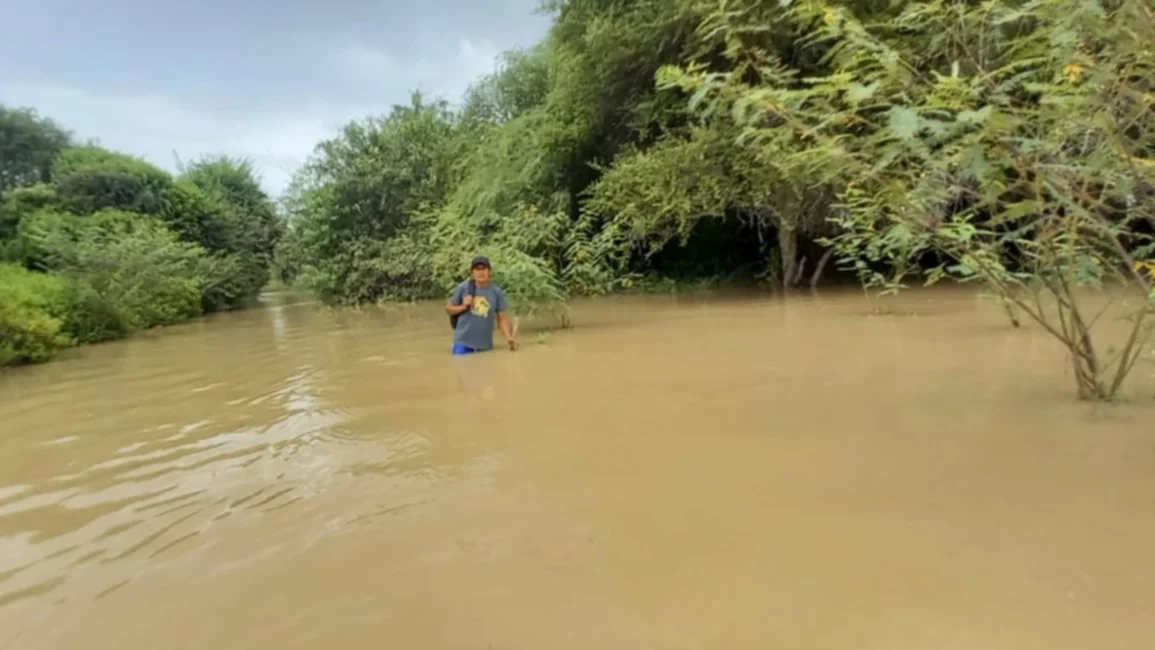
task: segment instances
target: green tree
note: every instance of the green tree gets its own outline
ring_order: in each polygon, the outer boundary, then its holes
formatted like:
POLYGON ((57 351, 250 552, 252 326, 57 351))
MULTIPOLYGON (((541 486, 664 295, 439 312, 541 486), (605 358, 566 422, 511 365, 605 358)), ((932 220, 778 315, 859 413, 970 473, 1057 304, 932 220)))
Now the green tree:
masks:
POLYGON ((71 135, 51 120, 41 117, 32 109, 13 109, 0 104, 0 241, 12 235, 17 225, 17 216, 10 213, 6 203, 6 195, 14 189, 50 181, 52 164, 56 155, 71 143, 71 135))
POLYGON ((474 149, 462 159, 459 184, 436 219, 435 272, 443 289, 462 277, 468 250, 487 250, 496 258, 507 257, 527 272, 515 283, 523 285, 525 306, 561 305, 569 295, 606 291, 624 279, 633 243, 607 215, 584 210, 588 190, 623 150, 651 143, 666 125, 684 115, 686 110, 654 89, 654 74, 663 64, 677 61, 690 45, 699 3, 670 0, 652 3, 576 2, 554 3, 548 7, 557 18, 545 41, 536 49, 509 57, 498 72, 482 81, 468 96, 463 116, 490 115, 474 149))
POLYGON ((426 297, 435 291, 432 275, 429 221, 424 215, 443 202, 451 186, 456 117, 443 101, 430 102, 415 92, 409 105, 397 106, 386 116, 348 124, 339 136, 320 144, 310 162, 297 174, 285 204, 300 253, 300 281, 328 300, 345 303, 370 302, 384 298, 407 299, 426 297))
POLYGON ((104 209, 115 209, 150 215, 160 215, 164 212, 166 192, 170 190, 173 180, 168 173, 138 158, 91 145, 67 149, 61 152, 53 164, 52 177, 62 207, 75 214, 88 215, 104 209))
POLYGON ((254 297, 266 283, 282 225, 250 162, 210 156, 184 168, 179 178, 138 158, 92 145, 71 147, 68 134, 31 111, 0 109, 0 260, 17 264, 0 266, 0 364, 47 360, 63 346, 121 338, 141 329, 172 324, 206 312, 239 307, 254 297))
POLYGON ((49 181, 53 161, 57 154, 71 143, 71 134, 49 119, 41 117, 33 109, 13 109, 0 104, 0 196, 8 189, 49 181))
POLYGON ((830 2, 798 2, 782 15, 797 35, 798 47, 821 53, 831 70, 808 78, 788 61, 749 39, 771 28, 742 9, 765 5, 755 2, 721 5, 713 20, 729 43, 730 68, 721 73, 699 64, 668 74, 667 82, 692 91, 705 116, 728 115, 743 128, 742 141, 765 152, 785 178, 814 178, 837 190, 835 247, 868 284, 896 290, 911 273, 924 272, 932 283, 944 277, 982 282, 1066 346, 1081 398, 1114 399, 1150 338, 1151 284, 1138 267, 1151 257, 1152 190, 1155 186, 1155 116, 1151 100, 1155 73, 1155 17, 1148 3, 1125 0, 1109 4, 1054 0, 1046 2, 922 3, 908 5, 885 21, 864 20, 859 6, 830 2), (1092 333, 1099 318, 1089 310, 1085 289, 1122 284, 1122 296, 1135 289, 1139 298, 1127 312, 1129 335, 1105 352, 1092 333), (947 262, 923 266, 929 252, 947 262))
POLYGON ((26 258, 26 252, 18 236, 21 222, 38 211, 58 207, 58 200, 54 186, 48 184, 40 183, 33 185, 10 189, 0 201, 0 254, 0 261, 21 262, 26 258))
POLYGON ((217 270, 213 275, 231 279, 228 283, 213 285, 218 288, 204 306, 209 310, 238 306, 256 295, 268 282, 278 239, 282 236, 283 226, 272 201, 261 187, 259 177, 250 161, 219 156, 200 159, 184 167, 178 184, 189 184, 201 194, 205 211, 212 217, 202 229, 200 237, 192 240, 200 244, 217 259, 217 270))
POLYGON ((498 69, 471 85, 466 93, 464 105, 461 110, 461 122, 468 127, 474 125, 501 125, 510 121, 541 104, 549 89, 549 70, 546 48, 542 45, 528 50, 515 50, 503 53, 500 58, 498 69))

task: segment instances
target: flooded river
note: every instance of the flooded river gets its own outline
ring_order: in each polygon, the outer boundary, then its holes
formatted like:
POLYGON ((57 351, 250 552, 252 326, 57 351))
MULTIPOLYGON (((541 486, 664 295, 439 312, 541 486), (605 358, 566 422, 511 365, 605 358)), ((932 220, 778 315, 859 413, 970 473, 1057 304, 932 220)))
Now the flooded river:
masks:
POLYGON ((448 357, 449 329, 438 306, 332 312, 276 295, 265 309, 223 315, 123 342, 80 350, 55 364, 0 373, 0 649, 574 649, 1105 650, 1155 648, 1155 367, 1140 365, 1133 404, 1095 409, 1077 402, 1060 347, 1037 330, 1011 330, 998 310, 967 291, 943 290, 902 297, 893 316, 871 316, 859 292, 783 300, 749 296, 613 298, 576 305, 573 329, 540 339, 524 331, 524 350, 461 358, 448 357))

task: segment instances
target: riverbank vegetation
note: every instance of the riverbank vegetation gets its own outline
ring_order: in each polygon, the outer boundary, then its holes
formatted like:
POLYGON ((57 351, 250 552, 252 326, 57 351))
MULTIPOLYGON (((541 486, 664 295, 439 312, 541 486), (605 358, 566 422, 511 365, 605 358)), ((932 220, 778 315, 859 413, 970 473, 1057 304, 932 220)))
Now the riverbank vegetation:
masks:
POLYGON ((8 260, 61 281, 67 305, 139 300, 138 290, 111 289, 125 274, 103 272, 96 258, 117 240, 116 260, 136 259, 134 268, 166 268, 172 281, 153 287, 166 307, 138 317, 120 316, 98 326, 58 308, 61 334, 72 340, 107 336, 235 304, 262 283, 273 240, 276 274, 336 305, 443 297, 462 276, 469 256, 484 251, 516 306, 564 313, 569 298, 640 286, 677 286, 746 278, 784 288, 815 286, 836 271, 887 292, 920 282, 976 282, 998 297, 1013 321, 1042 327, 1067 348, 1081 397, 1112 400, 1152 339, 1150 266, 1155 255, 1155 10, 1145 0, 1000 0, 949 2, 738 0, 547 0, 552 26, 537 47, 504 53, 495 72, 475 82, 458 105, 415 92, 408 103, 348 125, 316 149, 285 195, 283 237, 247 169, 224 160, 199 163, 174 178, 134 160, 92 148, 76 148, 53 126, 38 136, 47 155, 28 156, 5 200, 8 260), (1129 331, 1120 341, 1099 340, 1102 313, 1090 313, 1085 292, 1111 287, 1129 331))
POLYGON ((0 365, 44 361, 68 346, 121 338, 143 329, 175 323, 205 313, 237 308, 253 298, 267 281, 277 236, 282 228, 271 201, 263 192, 249 164, 224 158, 208 158, 188 164, 175 176, 133 157, 91 145, 78 144, 59 126, 29 110, 0 107, 0 365))
POLYGON ((554 24, 539 47, 506 54, 497 72, 477 82, 458 110, 420 95, 385 116, 357 122, 319 147, 290 192, 290 229, 281 247, 282 273, 337 303, 442 296, 461 275, 464 262, 475 250, 488 251, 517 303, 562 304, 569 296, 610 291, 645 275, 668 278, 753 277, 784 287, 817 284, 835 262, 869 286, 894 291, 913 281, 977 281, 998 297, 1015 323, 1026 320, 1051 332, 1068 350, 1081 397, 1112 399, 1151 340, 1152 284, 1141 268, 1151 260, 1155 203, 1155 15, 1149 2, 1064 0, 900 3, 871 1, 809 2, 774 0, 558 0, 546 3, 554 24), (1081 291, 1110 284, 1126 297, 1130 335, 1108 350, 1092 334, 1100 315, 1088 312, 1081 291))
POLYGON ((725 49, 722 66, 699 62, 663 69, 660 85, 692 93, 699 116, 741 128, 743 141, 782 178, 803 186, 830 188, 837 199, 829 216, 835 229, 829 243, 867 284, 895 291, 913 274, 932 282, 945 278, 979 282, 997 295, 1016 322, 1018 312, 1051 334, 1067 348, 1080 398, 1112 400, 1151 342, 1155 293, 1147 269, 1155 252, 1155 14, 1149 2, 1050 1, 913 3, 898 11, 834 3, 796 2, 790 9, 715 13, 711 29, 725 49), (1094 334, 1096 322, 1115 305, 1091 314, 1087 290, 1109 287, 1124 303, 1115 311, 1128 321, 1126 336, 1105 350, 1094 334), (774 53, 774 26, 786 20, 808 30, 791 41, 794 54, 774 53))

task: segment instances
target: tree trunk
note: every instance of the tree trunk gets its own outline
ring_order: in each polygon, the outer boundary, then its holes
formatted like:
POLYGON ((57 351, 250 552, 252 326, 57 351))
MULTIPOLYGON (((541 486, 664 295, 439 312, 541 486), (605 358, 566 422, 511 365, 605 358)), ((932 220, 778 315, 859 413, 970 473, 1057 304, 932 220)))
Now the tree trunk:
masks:
POLYGON ((810 282, 810 289, 815 290, 820 280, 825 267, 834 254, 836 250, 831 246, 823 255, 820 259, 812 276, 810 282))
POLYGON ((1087 400, 1103 401, 1112 398, 1102 380, 1102 367, 1094 347, 1089 330, 1073 302, 1066 306, 1060 303, 1060 318, 1068 323, 1069 337, 1067 344, 1071 352, 1076 380, 1079 386, 1079 398, 1087 400))
POLYGON ((796 287, 800 284, 805 272, 806 267, 808 260, 807 256, 803 256, 797 265, 795 276, 790 286, 796 287))
POLYGON ((798 233, 793 227, 782 225, 778 231, 778 238, 782 261, 782 279, 784 288, 790 289, 795 285, 797 279, 798 233))

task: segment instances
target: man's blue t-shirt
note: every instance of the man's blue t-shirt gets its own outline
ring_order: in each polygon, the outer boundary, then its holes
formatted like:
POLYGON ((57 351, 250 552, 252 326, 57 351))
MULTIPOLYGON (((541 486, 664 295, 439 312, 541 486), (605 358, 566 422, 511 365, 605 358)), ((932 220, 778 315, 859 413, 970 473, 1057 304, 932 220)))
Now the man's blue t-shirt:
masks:
MULTIPOLYGON (((454 334, 454 342, 463 346, 480 351, 493 349, 492 337, 495 326, 497 313, 506 312, 509 307, 504 291, 494 283, 486 287, 475 286, 472 308, 459 316, 454 334)), ((469 291, 469 281, 464 281, 454 290, 450 303, 459 306, 469 291)))

